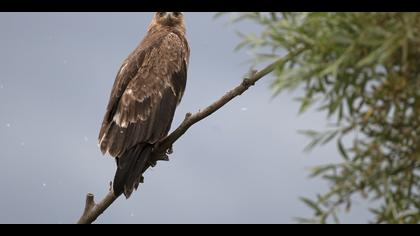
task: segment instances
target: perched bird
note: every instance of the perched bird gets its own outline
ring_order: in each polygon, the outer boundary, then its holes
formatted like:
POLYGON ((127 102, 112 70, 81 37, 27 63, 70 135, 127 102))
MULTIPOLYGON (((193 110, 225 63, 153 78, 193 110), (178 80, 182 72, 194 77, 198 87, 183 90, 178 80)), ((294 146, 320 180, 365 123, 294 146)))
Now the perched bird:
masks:
POLYGON ((118 72, 114 83, 107 108, 99 134, 99 146, 103 154, 108 153, 116 159, 117 168, 112 187, 115 195, 124 194, 127 199, 141 182, 155 144, 168 135, 176 108, 180 102, 185 90, 190 51, 187 40, 183 14, 179 12, 156 12, 148 28, 147 34, 138 46, 123 63, 118 72))

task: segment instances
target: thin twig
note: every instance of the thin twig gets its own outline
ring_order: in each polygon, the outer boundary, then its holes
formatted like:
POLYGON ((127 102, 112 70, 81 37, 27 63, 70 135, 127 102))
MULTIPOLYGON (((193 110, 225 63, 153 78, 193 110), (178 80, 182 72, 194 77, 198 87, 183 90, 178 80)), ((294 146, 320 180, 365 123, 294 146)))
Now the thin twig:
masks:
MULTIPOLYGON (((259 71, 255 71, 249 75, 249 78, 245 78, 240 85, 229 91, 219 99, 204 109, 193 114, 189 113, 186 116, 183 122, 169 135, 156 145, 152 154, 152 163, 149 165, 153 165, 159 160, 167 160, 166 152, 171 149, 173 144, 193 125, 203 119, 209 116, 222 107, 234 98, 242 94, 262 78, 272 72, 274 69, 283 65, 291 58, 303 51, 303 49, 298 50, 290 53, 259 71)), ((94 194, 89 193, 86 198, 86 204, 84 212, 77 224, 89 224, 96 220, 98 216, 102 214, 119 196, 115 196, 111 187, 109 192, 101 202, 96 205, 94 201, 94 194)))

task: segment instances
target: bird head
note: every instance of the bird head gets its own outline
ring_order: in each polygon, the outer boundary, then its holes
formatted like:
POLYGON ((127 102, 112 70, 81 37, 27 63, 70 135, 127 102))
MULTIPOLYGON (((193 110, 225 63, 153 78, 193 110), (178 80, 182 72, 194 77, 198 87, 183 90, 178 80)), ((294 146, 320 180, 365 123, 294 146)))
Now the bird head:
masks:
POLYGON ((155 22, 161 25, 166 26, 172 26, 183 25, 183 16, 182 12, 156 12, 155 16, 154 17, 155 22))

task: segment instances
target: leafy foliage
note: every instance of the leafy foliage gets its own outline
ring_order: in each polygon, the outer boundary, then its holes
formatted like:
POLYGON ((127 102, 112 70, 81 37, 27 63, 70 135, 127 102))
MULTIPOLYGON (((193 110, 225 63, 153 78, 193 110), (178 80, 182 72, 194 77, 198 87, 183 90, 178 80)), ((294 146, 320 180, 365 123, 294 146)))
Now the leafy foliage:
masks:
POLYGON ((327 131, 302 131, 312 140, 307 149, 331 142, 337 142, 338 153, 342 158, 341 163, 315 167, 311 176, 325 179, 330 185, 329 191, 319 195, 313 200, 302 198, 303 202, 315 211, 311 219, 300 219, 301 222, 321 223, 338 222, 337 212, 343 208, 350 210, 354 196, 359 194, 367 200, 376 201, 375 207, 371 209, 373 223, 420 223, 420 13, 253 13, 241 13, 234 16, 234 21, 251 20, 263 26, 263 32, 258 35, 242 35, 243 41, 239 47, 258 49, 262 53, 255 55, 258 60, 280 58, 284 53, 301 51, 275 70, 276 78, 272 85, 275 94, 288 90, 303 88, 306 96, 298 98, 301 113, 315 105, 334 122, 332 129, 327 131), (271 57, 262 56, 268 50, 271 57))

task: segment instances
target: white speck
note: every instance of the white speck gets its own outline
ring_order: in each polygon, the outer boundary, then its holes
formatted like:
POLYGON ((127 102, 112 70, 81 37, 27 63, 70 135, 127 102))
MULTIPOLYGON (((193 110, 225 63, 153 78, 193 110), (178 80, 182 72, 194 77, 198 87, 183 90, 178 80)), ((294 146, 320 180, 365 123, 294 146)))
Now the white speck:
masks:
POLYGON ((134 217, 134 213, 130 213, 130 216, 133 217, 134 217))
POLYGON ((241 110, 242 111, 244 112, 248 110, 248 108, 246 107, 242 107, 241 110))
POLYGON ((5 127, 6 126, 8 128, 12 127, 11 126, 11 124, 10 123, 6 123, 5 127))
POLYGON ((120 131, 121 134, 125 133, 123 132, 125 131, 120 131))
POLYGON ((44 182, 43 184, 42 182, 42 186, 45 187, 48 185, 44 182))
POLYGON ((88 137, 85 136, 84 139, 85 142, 88 142, 89 141, 88 137))
POLYGON ((0 89, 3 89, 4 87, 4 85, 2 84, 0 84, 0 89))
POLYGON ((63 64, 67 64, 69 62, 65 59, 63 62, 63 64))
POLYGON ((25 142, 21 142, 20 145, 20 146, 24 147, 22 146, 25 146, 25 142))

